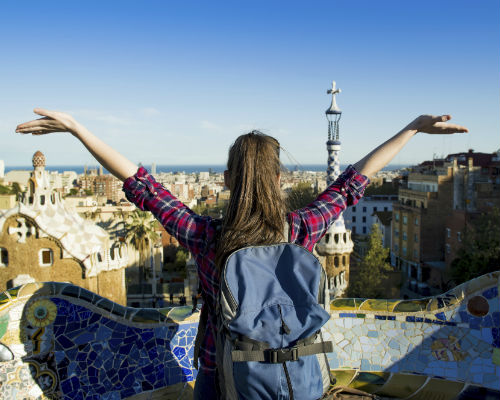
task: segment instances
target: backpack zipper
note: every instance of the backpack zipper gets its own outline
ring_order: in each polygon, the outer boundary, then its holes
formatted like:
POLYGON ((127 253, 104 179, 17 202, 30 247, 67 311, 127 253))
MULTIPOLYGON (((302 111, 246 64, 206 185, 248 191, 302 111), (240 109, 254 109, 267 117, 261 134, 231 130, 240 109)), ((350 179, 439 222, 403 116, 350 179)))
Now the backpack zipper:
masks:
POLYGON ((286 324, 283 317, 282 310, 280 304, 277 305, 279 311, 281 322, 282 333, 281 331, 280 334, 283 334, 283 332, 288 335, 291 331, 289 327, 286 324))

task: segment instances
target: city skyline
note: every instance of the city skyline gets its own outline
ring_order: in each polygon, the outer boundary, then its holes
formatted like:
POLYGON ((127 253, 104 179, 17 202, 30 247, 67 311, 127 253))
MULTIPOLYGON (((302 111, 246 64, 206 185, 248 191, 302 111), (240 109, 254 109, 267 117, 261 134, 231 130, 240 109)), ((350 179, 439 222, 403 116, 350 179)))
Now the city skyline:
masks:
POLYGON ((318 2, 313 6, 298 2, 244 5, 191 3, 180 5, 152 1, 146 5, 123 1, 119 7, 90 1, 83 3, 52 2, 44 5, 34 2, 2 4, 0 16, 0 33, 10 41, 3 43, 4 62, 0 65, 0 72, 4 77, 0 116, 0 132, 4 139, 0 156, 7 165, 28 165, 35 150, 42 150, 52 165, 97 165, 91 155, 70 135, 53 134, 46 137, 26 137, 13 133, 17 124, 33 118, 32 109, 37 106, 68 111, 100 137, 135 162, 175 165, 201 164, 220 165, 225 163, 229 146, 238 135, 255 128, 277 137, 285 149, 301 164, 326 164, 327 123, 324 114, 330 100, 326 92, 334 79, 342 92, 336 100, 344 113, 340 124, 341 164, 353 163, 421 113, 451 113, 455 121, 468 127, 470 134, 436 137, 418 136, 393 160, 393 164, 414 164, 432 157, 469 150, 490 153, 499 149, 499 70, 498 3, 482 2, 472 7, 465 1, 422 2, 415 4, 361 2, 357 7, 340 2, 318 2))

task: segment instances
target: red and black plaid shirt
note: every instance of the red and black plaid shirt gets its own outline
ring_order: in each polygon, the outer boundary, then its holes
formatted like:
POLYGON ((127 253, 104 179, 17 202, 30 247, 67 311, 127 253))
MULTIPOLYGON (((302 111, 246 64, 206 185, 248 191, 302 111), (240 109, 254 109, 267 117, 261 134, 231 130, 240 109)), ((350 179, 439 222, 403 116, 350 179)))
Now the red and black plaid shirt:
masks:
MULTIPOLYGON (((214 309, 219 289, 218 271, 214 262, 215 256, 215 243, 216 231, 221 224, 221 220, 198 215, 181 202, 153 178, 144 168, 140 167, 136 174, 125 181, 123 187, 127 199, 132 202, 142 210, 151 211, 165 228, 168 233, 176 238, 182 246, 189 250, 197 263, 199 277, 205 301, 209 302, 209 309, 214 309)), ((362 196, 369 179, 359 173, 350 165, 334 183, 318 196, 316 200, 304 208, 291 212, 287 216, 289 227, 290 241, 300 245, 312 252, 314 244, 320 240, 330 226, 347 206, 356 204, 362 196)), ((213 316, 209 316, 207 326, 207 332, 200 349, 200 364, 204 371, 211 373, 216 369, 215 347, 213 331, 215 325, 213 316)))

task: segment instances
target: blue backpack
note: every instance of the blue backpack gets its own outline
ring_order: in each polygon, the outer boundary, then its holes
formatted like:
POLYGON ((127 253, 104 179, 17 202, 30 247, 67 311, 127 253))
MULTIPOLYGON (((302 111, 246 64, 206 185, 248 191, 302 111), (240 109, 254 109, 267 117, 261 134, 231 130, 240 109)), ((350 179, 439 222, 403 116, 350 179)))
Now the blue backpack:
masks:
POLYGON ((329 367, 326 353, 333 351, 332 342, 323 342, 321 329, 328 320, 329 296, 325 271, 316 257, 303 247, 289 242, 272 245, 247 247, 236 251, 229 256, 221 273, 220 290, 216 313, 217 326, 216 347, 218 385, 222 399, 288 399, 313 400, 321 398, 331 384, 329 367))

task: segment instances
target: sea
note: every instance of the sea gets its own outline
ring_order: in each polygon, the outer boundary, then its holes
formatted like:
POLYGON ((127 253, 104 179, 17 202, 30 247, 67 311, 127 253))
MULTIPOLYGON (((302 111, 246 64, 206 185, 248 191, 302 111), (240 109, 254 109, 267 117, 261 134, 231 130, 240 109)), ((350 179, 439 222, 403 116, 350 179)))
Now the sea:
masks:
MULTIPOLYGON (((205 172, 220 173, 226 169, 226 165, 210 165, 156 165, 156 173, 166 172, 177 173, 183 172, 188 174, 193 173, 205 172)), ((326 171, 326 164, 303 164, 301 165, 284 165, 290 171, 326 171)), ((61 173, 65 171, 74 171, 78 174, 83 174, 85 166, 81 165, 66 165, 56 166, 46 166, 45 169, 49 171, 56 171, 61 173)), ((27 170, 31 171, 34 167, 30 166, 13 166, 5 165, 5 173, 14 170, 27 170)), ((402 169, 408 167, 410 164, 391 164, 382 169, 388 171, 402 169)), ((87 165, 87 170, 98 169, 99 165, 87 165)), ((152 165, 143 165, 147 170, 151 172, 152 165)), ((341 171, 349 165, 341 165, 341 171)), ((105 170, 104 168, 104 173, 109 173, 105 170)))

